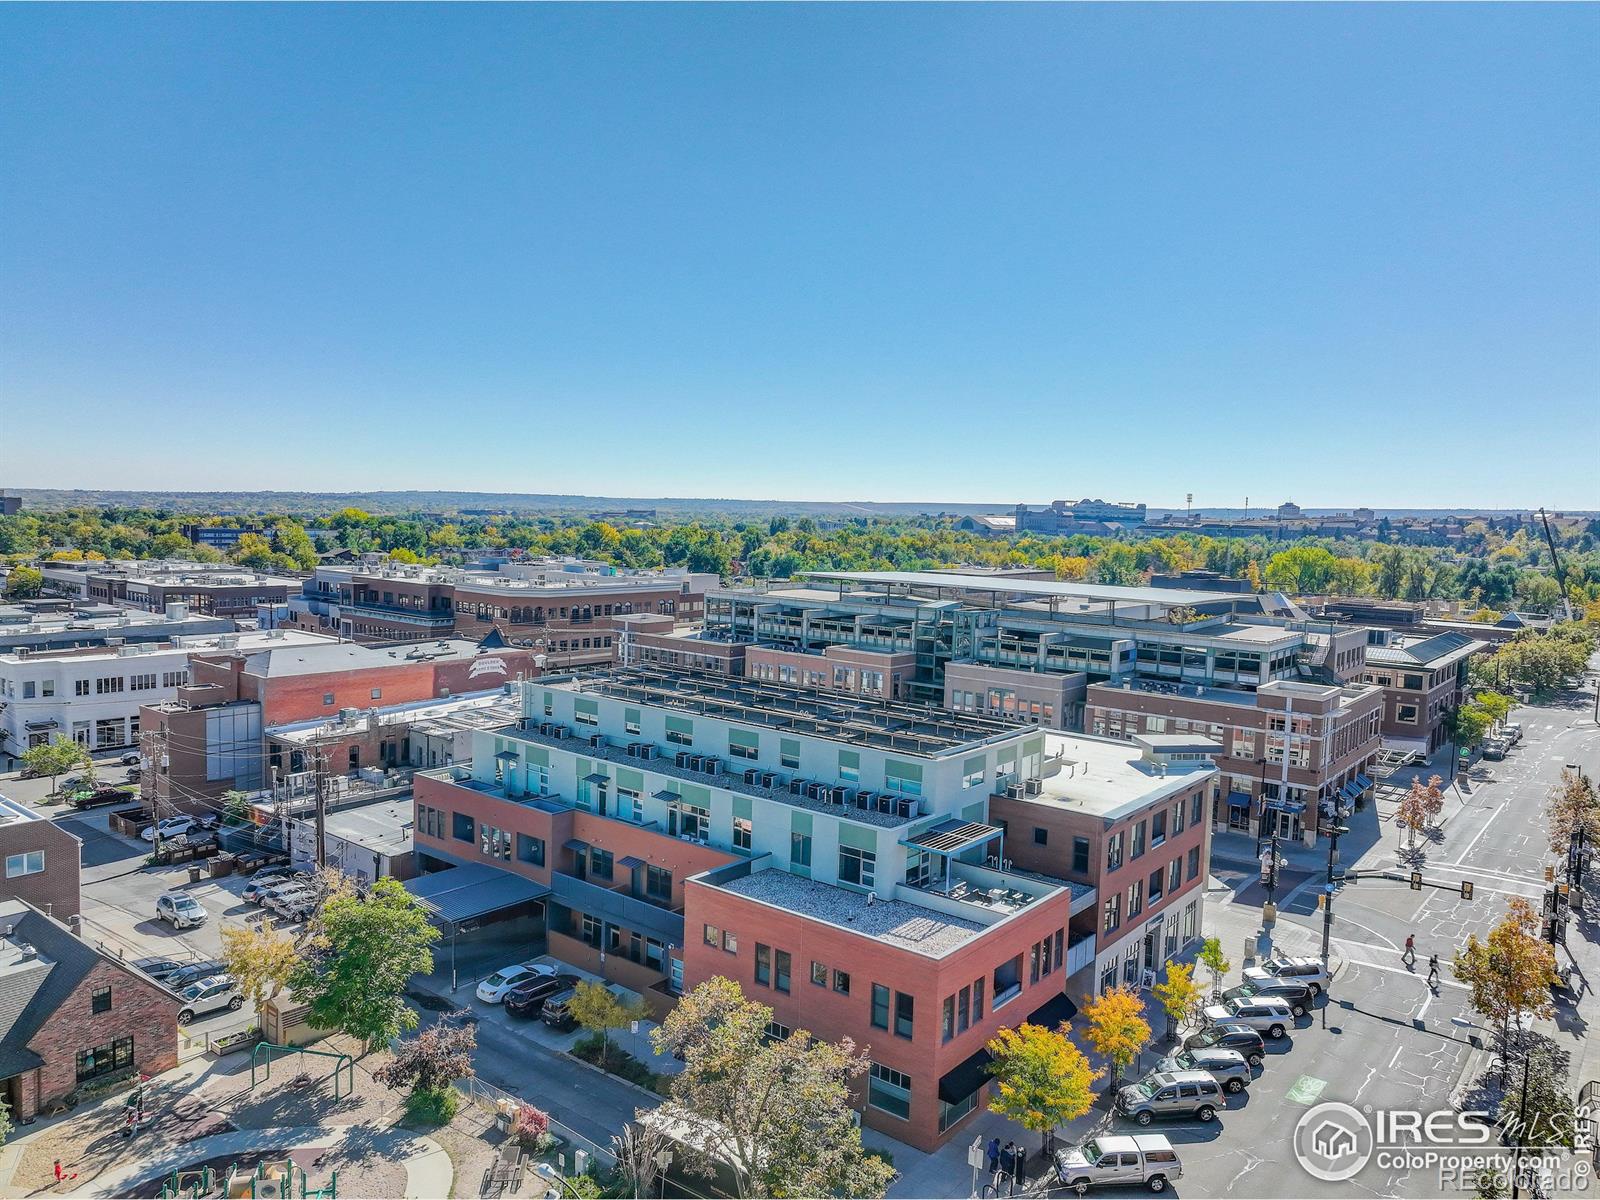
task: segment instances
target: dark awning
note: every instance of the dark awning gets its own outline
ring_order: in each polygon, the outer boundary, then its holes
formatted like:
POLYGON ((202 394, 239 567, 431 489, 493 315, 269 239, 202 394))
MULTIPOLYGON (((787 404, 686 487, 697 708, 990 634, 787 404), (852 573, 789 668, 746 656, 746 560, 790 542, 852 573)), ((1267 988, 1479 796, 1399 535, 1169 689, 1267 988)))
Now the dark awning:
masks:
POLYGON ((603 773, 596 772, 588 774, 584 777, 584 781, 593 784, 610 782, 610 777, 603 773))
POLYGON ((1233 808, 1249 808, 1252 802, 1252 798, 1248 793, 1230 792, 1228 798, 1229 806, 1233 808))
POLYGON ((634 869, 644 865, 647 860, 631 855, 618 860, 618 865, 625 869, 634 869))
POLYGON ((1340 792, 1340 796, 1348 802, 1353 803, 1360 797, 1362 790, 1357 783, 1352 782, 1344 784, 1340 792))
POLYGON ((1363 774, 1358 773, 1355 778, 1355 783, 1362 792, 1369 790, 1374 786, 1373 781, 1368 777, 1363 774))
MULTIPOLYGON (((941 1077, 938 1089, 939 1098, 947 1104, 959 1104, 985 1084, 990 1078, 989 1069, 993 1057, 985 1046, 977 1051, 941 1077)), ((1077 1007, 1065 993, 1057 993, 1027 1016, 1026 1023, 1053 1028, 1075 1015, 1077 1007)))
POLYGON ((563 845, 564 849, 576 851, 588 851, 589 844, 580 839, 573 838, 565 841, 563 845))

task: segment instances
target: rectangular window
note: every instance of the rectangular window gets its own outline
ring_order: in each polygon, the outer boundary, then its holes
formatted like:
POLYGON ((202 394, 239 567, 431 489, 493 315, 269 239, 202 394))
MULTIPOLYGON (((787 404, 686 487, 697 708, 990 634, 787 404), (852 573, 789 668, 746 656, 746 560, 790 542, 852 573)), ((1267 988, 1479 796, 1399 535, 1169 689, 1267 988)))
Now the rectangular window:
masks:
POLYGON ((7 878, 14 878, 43 872, 45 861, 44 850, 21 853, 7 856, 5 864, 7 878))
POLYGON ((86 696, 90 694, 90 681, 86 679, 74 680, 74 694, 77 696, 86 696))
POLYGON ((908 1120, 911 1096, 911 1077, 873 1061, 869 1073, 868 1102, 870 1106, 898 1118, 908 1120))
POLYGON ((902 992, 895 992, 895 1023, 894 1032, 897 1036, 908 1039, 913 1038, 914 1016, 914 997, 902 992))
POLYGON ((771 948, 758 942, 755 949, 755 983, 765 986, 770 986, 772 977, 771 948))
POLYGON ((984 1015, 985 993, 985 981, 984 977, 980 977, 972 984, 973 996, 973 1020, 977 1021, 982 1019, 984 1015))
POLYGON ((1166 838, 1167 812, 1163 810, 1154 814, 1151 819, 1151 844, 1152 848, 1163 844, 1166 838))
POLYGON ((792 960, 789 952, 779 950, 774 953, 774 962, 775 976, 774 985, 778 991, 788 993, 791 989, 791 970, 792 960))
POLYGON ((648 899, 661 904, 671 904, 673 895, 673 875, 671 871, 651 865, 645 869, 645 894, 648 899))
POLYGON ((865 888, 873 888, 875 879, 875 853, 844 845, 840 847, 838 873, 840 882, 856 885, 865 888))
POLYGON ((737 936, 733 931, 724 930, 723 935, 723 949, 726 953, 737 954, 738 948, 737 936))
POLYGON ((614 874, 614 857, 611 851, 591 846, 590 851, 590 875, 594 878, 607 881, 613 880, 614 874))
POLYGON ((720 947, 721 941, 721 931, 715 926, 708 924, 703 924, 703 940, 705 944, 714 947, 720 947))
POLYGON ((1168 886, 1166 890, 1170 893, 1175 892, 1181 887, 1183 880, 1183 865, 1181 859, 1174 858, 1168 868, 1168 886))
POLYGON ((986 768, 985 759, 981 757, 965 760, 963 768, 963 789, 982 786, 986 777, 986 768))
POLYGON ((1191 797, 1190 825, 1199 825, 1203 818, 1204 806, 1204 798, 1203 793, 1198 792, 1191 797))
POLYGON ((816 986, 827 987, 829 983, 829 970, 826 964, 813 960, 810 969, 811 982, 816 986))
POLYGON ((971 1021, 970 987, 963 987, 957 995, 957 1032, 964 1032, 969 1028, 971 1021))
POLYGON ((738 730, 730 730, 728 734, 728 752, 731 757, 749 760, 756 760, 759 756, 759 740, 757 734, 738 730))
POLYGON ((1105 900, 1103 919, 1103 932, 1109 934, 1120 926, 1120 893, 1114 893, 1105 900))
POLYGON ((859 753, 852 751, 838 751, 838 774, 841 781, 848 783, 858 783, 860 778, 860 764, 859 753))
POLYGON ((582 916, 581 929, 581 939, 585 944, 598 949, 603 947, 604 939, 604 924, 599 918, 586 914, 582 916))
POLYGON ((1131 919, 1138 916, 1143 908, 1143 880, 1136 880, 1128 887, 1127 902, 1127 917, 1131 919))
POLYGON ((797 770, 800 765, 800 745, 797 740, 787 739, 780 739, 780 765, 786 769, 797 770))
POLYGON ((468 814, 458 813, 452 813, 452 836, 457 840, 470 843, 476 840, 476 834, 474 818, 468 814))
POLYGON ((625 708, 625 733, 632 735, 637 735, 641 733, 640 710, 636 708, 625 708))
POLYGON ((737 849, 748 851, 752 850, 753 836, 753 824, 750 818, 735 817, 733 821, 733 846, 737 849))
POLYGON ((1023 957, 1019 954, 1012 959, 996 968, 993 974, 993 1006, 996 1011, 1021 993, 1023 957))
POLYGON ((871 991, 871 1025, 875 1028, 887 1030, 889 1026, 890 1000, 890 989, 878 983, 873 983, 871 991))
POLYGON ((95 1048, 79 1051, 76 1056, 77 1079, 80 1083, 133 1065, 133 1037, 125 1037, 95 1048))
POLYGON ((693 724, 689 719, 669 716, 666 719, 666 740, 670 743, 687 747, 693 745, 693 724))
POLYGON ((332 693, 325 693, 323 696, 323 707, 330 707, 334 705, 335 701, 335 695, 332 693))
POLYGON ((1163 894, 1164 873, 1163 869, 1159 868, 1150 874, 1148 884, 1148 901, 1153 905, 1160 900, 1163 894))
POLYGON ((110 986, 96 990, 92 995, 92 1013, 97 1014, 111 1011, 112 1005, 112 994, 110 986))
POLYGON ((1107 839, 1107 871, 1114 871, 1121 867, 1123 859, 1123 844, 1124 834, 1121 830, 1107 839))
POLYGON ((1033 832, 1033 840, 1034 844, 1042 846, 1048 844, 1048 830, 1043 827, 1034 827, 1033 832))
POLYGON ((1173 805, 1171 817, 1172 831, 1174 836, 1182 832, 1185 827, 1185 809, 1184 804, 1181 800, 1173 805))
POLYGON ((1132 841, 1130 859, 1135 860, 1142 856, 1145 851, 1146 822, 1140 820, 1133 828, 1132 841))
POLYGON ((1072 871, 1078 874, 1087 874, 1089 867, 1090 843, 1087 837, 1078 836, 1073 838, 1072 871))
POLYGON ((1200 847, 1194 847, 1189 850, 1187 858, 1187 875, 1188 879, 1192 880, 1197 877, 1199 872, 1200 860, 1200 847))
POLYGON ((833 991, 846 996, 850 993, 850 975, 846 972, 835 969, 833 973, 833 991))
POLYGON ((791 847, 790 860, 792 865, 801 866, 809 868, 811 864, 812 838, 808 835, 793 832, 791 836, 791 847))

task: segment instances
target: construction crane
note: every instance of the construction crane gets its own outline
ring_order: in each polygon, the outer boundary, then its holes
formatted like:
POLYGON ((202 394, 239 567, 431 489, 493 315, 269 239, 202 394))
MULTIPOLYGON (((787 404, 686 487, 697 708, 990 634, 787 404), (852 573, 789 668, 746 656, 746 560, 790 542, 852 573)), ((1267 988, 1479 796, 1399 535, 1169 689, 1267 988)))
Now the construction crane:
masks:
POLYGON ((1566 619, 1569 623, 1574 619, 1566 584, 1565 575, 1556 546, 1548 516, 1542 506, 1539 512, 1552 558, 1553 569, 1559 586, 1566 619))

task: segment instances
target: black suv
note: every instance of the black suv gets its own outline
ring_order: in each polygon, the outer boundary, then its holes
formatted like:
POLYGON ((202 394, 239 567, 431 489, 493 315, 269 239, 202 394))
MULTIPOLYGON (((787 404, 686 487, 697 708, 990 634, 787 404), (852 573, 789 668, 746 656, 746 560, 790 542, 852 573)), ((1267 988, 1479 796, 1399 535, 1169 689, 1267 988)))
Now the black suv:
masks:
POLYGON ((1247 999, 1259 997, 1280 999, 1289 1004, 1294 1017, 1298 1019, 1303 1016, 1314 1006, 1315 994, 1310 985, 1296 980, 1275 978, 1261 981, 1251 980, 1227 989, 1223 993, 1224 1000, 1247 999))
POLYGON ((1252 1067, 1260 1065, 1265 1059, 1265 1044, 1261 1034, 1247 1026, 1231 1023, 1223 1023, 1208 1028, 1190 1036, 1184 1042, 1185 1048, 1192 1050, 1214 1047, 1232 1049, 1243 1055, 1252 1067))
POLYGON ((545 1000, 552 996, 576 987, 581 978, 573 974, 556 974, 536 977, 516 986, 506 993, 503 1003, 507 1012, 520 1017, 539 1018, 545 1000))

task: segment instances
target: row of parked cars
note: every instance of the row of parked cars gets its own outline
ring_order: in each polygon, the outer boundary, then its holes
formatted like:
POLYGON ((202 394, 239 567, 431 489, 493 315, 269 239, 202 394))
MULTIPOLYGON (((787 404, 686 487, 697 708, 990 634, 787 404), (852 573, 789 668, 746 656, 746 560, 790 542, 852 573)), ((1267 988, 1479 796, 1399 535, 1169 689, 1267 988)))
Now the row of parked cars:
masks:
POLYGON ((180 1024, 188 1024, 198 1017, 220 1010, 236 1011, 243 1006, 244 997, 234 977, 227 973, 225 963, 215 960, 185 961, 155 957, 136 961, 133 965, 177 995, 182 1005, 177 1017, 180 1024))
POLYGON ((519 1017, 536 1018, 558 1030, 570 1030, 576 1023, 570 1011, 570 1000, 581 978, 574 974, 560 972, 551 964, 528 962, 502 968, 479 983, 475 993, 478 999, 491 1004, 502 1004, 508 1013, 519 1017))
MULTIPOLYGON (((1118 1114, 1146 1127, 1163 1118, 1214 1121, 1228 1094, 1243 1092, 1265 1060, 1266 1041, 1284 1038, 1296 1019, 1306 1014, 1329 983, 1329 974, 1319 958, 1277 956, 1246 970, 1244 982, 1223 992, 1221 1002, 1204 1008, 1205 1027, 1187 1038, 1182 1047, 1162 1059, 1146 1077, 1119 1090, 1115 1105, 1118 1114)), ((1181 1161, 1167 1138, 1158 1135, 1103 1136, 1057 1153, 1055 1165, 1059 1183, 1082 1193, 1092 1187, 1142 1185, 1159 1194, 1181 1175, 1181 1161)))
POLYGON ((1481 752, 1484 759, 1494 761, 1502 760, 1510 749, 1521 741, 1523 734, 1521 725, 1513 722, 1503 725, 1499 732, 1486 738, 1483 742, 1481 752))

